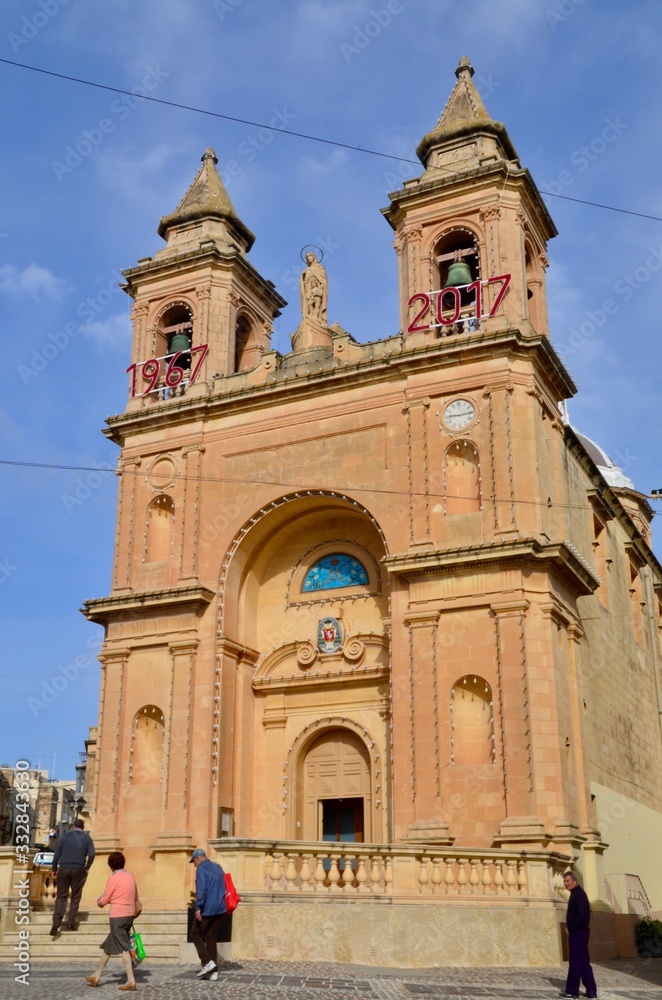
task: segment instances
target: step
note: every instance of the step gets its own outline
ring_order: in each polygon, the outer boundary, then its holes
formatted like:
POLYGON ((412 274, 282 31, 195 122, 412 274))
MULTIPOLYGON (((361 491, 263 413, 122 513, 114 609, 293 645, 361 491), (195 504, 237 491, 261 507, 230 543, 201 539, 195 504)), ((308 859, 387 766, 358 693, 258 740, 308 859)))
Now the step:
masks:
MULTIPOLYGON (((79 929, 75 932, 64 930, 54 940, 49 933, 52 923, 52 910, 32 912, 30 926, 30 941, 32 958, 36 961, 70 961, 85 958, 97 961, 100 944, 109 932, 108 913, 80 911, 79 916, 79 929)), ((149 959, 159 963, 174 963, 180 961, 187 934, 187 911, 145 911, 135 923, 140 933, 149 959)), ((0 961, 14 960, 16 938, 11 927, 0 942, 0 961)))

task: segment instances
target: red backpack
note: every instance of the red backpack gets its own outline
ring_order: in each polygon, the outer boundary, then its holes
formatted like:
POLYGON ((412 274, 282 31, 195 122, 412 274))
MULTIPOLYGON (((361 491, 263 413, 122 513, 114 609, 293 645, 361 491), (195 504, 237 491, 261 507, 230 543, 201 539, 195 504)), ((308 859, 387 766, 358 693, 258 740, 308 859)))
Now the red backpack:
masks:
POLYGON ((226 912, 231 913, 236 909, 241 899, 234 885, 231 875, 227 872, 225 872, 226 904, 226 912))

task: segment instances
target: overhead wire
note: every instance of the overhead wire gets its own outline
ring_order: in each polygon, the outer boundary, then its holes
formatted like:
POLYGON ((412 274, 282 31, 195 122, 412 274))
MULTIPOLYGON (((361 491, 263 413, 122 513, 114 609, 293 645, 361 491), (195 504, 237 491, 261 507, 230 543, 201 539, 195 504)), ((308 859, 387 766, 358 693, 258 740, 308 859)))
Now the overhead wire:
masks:
MULTIPOLYGON (((0 63, 65 81, 162 105, 231 122, 269 130, 286 135, 357 152, 419 166, 420 162, 411 158, 329 138, 247 119, 189 105, 146 94, 136 95, 134 91, 62 73, 0 57, 0 63)), ((606 204, 541 190, 541 195, 618 213, 654 221, 662 222, 662 217, 606 204)), ((455 176, 459 176, 459 171, 438 166, 438 169, 455 176)))
MULTIPOLYGON (((235 478, 227 476, 183 475, 175 476, 176 481, 201 483, 206 482, 223 484, 276 486, 282 489, 304 493, 308 492, 317 493, 322 489, 337 493, 342 491, 406 497, 418 497, 434 499, 443 499, 447 494, 428 491, 385 489, 374 486, 360 486, 352 484, 336 484, 320 488, 320 484, 284 483, 278 480, 265 479, 235 478)), ((102 472, 113 473, 122 476, 144 476, 144 472, 126 469, 113 469, 97 465, 68 465, 57 463, 44 463, 4 459, 0 459, 0 466, 37 469, 48 471, 102 472)), ((511 497, 502 498, 489 495, 482 498, 484 503, 516 504, 543 507, 550 509, 581 510, 594 510, 593 504, 564 503, 545 500, 515 499, 511 497)), ((455 496, 452 499, 469 500, 476 498, 455 496)), ((662 500, 662 496, 654 497, 646 495, 647 499, 662 500)), ((661 513, 653 511, 653 515, 661 513)))

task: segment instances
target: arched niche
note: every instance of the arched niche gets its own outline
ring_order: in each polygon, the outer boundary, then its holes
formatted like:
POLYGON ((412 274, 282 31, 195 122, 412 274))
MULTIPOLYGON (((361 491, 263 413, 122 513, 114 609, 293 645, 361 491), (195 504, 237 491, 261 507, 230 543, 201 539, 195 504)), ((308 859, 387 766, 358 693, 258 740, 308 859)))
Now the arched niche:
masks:
POLYGON ((160 494, 151 501, 147 510, 145 538, 145 562, 151 562, 162 561, 170 558, 172 551, 174 528, 175 506, 173 498, 166 494, 160 494))
POLYGON ((493 703, 491 687, 483 678, 476 675, 465 675, 457 680, 451 689, 450 702, 451 728, 451 760, 453 765, 479 765, 494 763, 495 757, 493 703))
POLYGON ((164 714, 158 706, 152 704, 141 707, 134 717, 132 725, 130 748, 129 779, 133 785, 156 784, 162 781, 165 727, 164 722, 164 714))
POLYGON ((443 458, 443 474, 445 511, 447 515, 463 514, 478 511, 482 508, 482 491, 480 459, 477 447, 468 439, 455 440, 448 448, 443 458))

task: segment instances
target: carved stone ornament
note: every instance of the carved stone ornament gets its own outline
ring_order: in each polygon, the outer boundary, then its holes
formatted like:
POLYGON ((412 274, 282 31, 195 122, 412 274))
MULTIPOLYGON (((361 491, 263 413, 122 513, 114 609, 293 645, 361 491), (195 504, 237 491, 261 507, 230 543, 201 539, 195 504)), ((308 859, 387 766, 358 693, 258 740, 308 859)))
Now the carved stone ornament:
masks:
POLYGON ((318 624, 317 635, 317 640, 318 648, 321 653, 335 653, 342 645, 342 632, 340 624, 336 618, 329 617, 320 620, 318 624))

